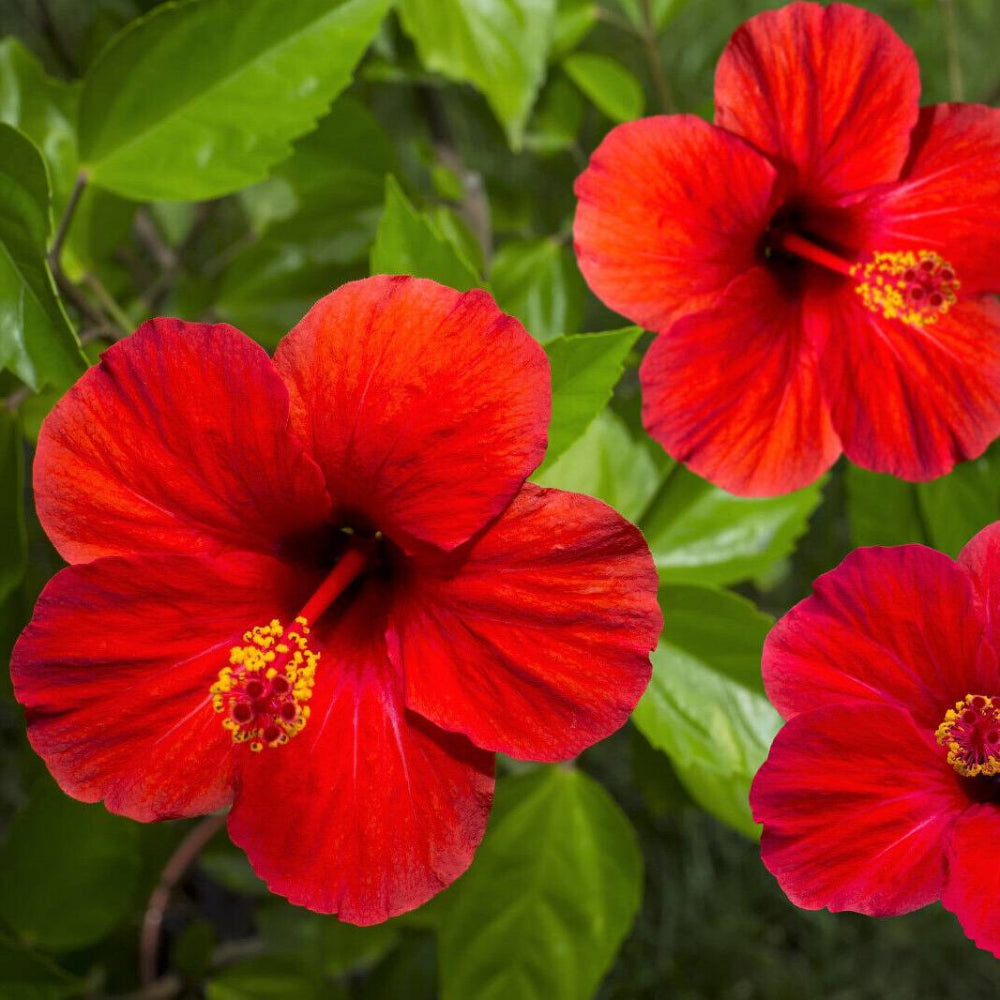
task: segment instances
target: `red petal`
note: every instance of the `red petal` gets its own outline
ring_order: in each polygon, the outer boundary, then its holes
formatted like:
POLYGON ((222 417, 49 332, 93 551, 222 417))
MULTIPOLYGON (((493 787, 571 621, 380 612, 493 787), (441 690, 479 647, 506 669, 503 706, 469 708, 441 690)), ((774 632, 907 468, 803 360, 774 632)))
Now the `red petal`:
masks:
POLYGON ((1000 651, 1000 521, 983 529, 968 542, 959 555, 958 561, 969 573, 981 600, 980 617, 985 623, 985 634, 994 649, 1000 651))
POLYGON ((714 309, 684 318, 655 340, 642 363, 643 419, 648 432, 675 458, 718 485, 740 495, 776 495, 807 485, 833 464, 841 449, 820 390, 814 352, 803 331, 800 304, 787 298, 767 269, 757 267, 732 284, 714 309))
POLYGON ((649 656, 663 625, 656 598, 658 579, 649 550, 639 531, 604 504, 589 497, 528 485, 504 514, 473 543, 463 561, 418 562, 401 592, 390 623, 390 654, 406 676, 406 705, 440 726, 466 734, 476 745, 522 758, 546 760, 568 759, 622 726, 648 684, 651 671, 649 656))
POLYGON ((944 853, 950 828, 969 800, 931 735, 919 732, 907 713, 891 706, 860 704, 827 706, 795 717, 779 733, 751 788, 751 804, 756 821, 763 823, 762 859, 793 903, 807 909, 851 910, 877 917, 910 912, 939 898, 944 882, 944 853))
POLYGON ((716 124, 748 139, 764 153, 797 168, 796 188, 818 199, 828 199, 897 177, 908 154, 911 130, 917 119, 920 88, 918 65, 913 54, 882 18, 853 6, 794 3, 779 10, 760 13, 736 30, 719 61, 715 78, 716 124))
POLYGON ((896 320, 887 320, 864 307, 852 292, 844 292, 834 301, 826 297, 810 307, 806 316, 818 339, 826 342, 820 358, 820 372, 835 428, 841 438, 845 455, 860 466, 911 480, 926 480, 948 473, 956 462, 979 456, 1000 432, 1000 307, 992 300, 961 301, 937 322, 919 329, 896 320))
POLYGON ((924 107, 913 138, 913 152, 899 183, 887 186, 853 210, 869 227, 865 237, 868 250, 928 249, 938 253, 951 264, 961 284, 961 296, 1000 291, 1000 157, 1000 110, 979 105, 961 104, 924 107))
POLYGON ((762 670, 768 696, 785 719, 821 706, 860 700, 880 704, 891 702, 909 710, 917 722, 932 732, 955 702, 970 694, 997 694, 997 657, 982 639, 981 608, 968 574, 948 557, 919 545, 854 550, 837 568, 815 580, 813 595, 800 602, 777 623, 765 642, 762 670))
POLYGON ((942 896, 942 905, 957 916, 964 932, 979 947, 1000 958, 1000 908, 996 905, 1000 894, 1000 867, 997 863, 996 849, 1000 839, 1000 811, 995 804, 973 806, 957 821, 948 851, 948 877, 942 896))
POLYGON ((293 402, 293 425, 321 464, 339 517, 349 522, 358 518, 398 539, 400 533, 446 548, 456 547, 503 509, 544 455, 550 410, 549 370, 545 353, 516 320, 501 313, 489 295, 479 290, 463 294, 430 281, 401 277, 378 276, 346 285, 321 300, 280 344, 274 362, 287 381, 293 402))
POLYGON ((109 349, 61 400, 43 424, 34 465, 34 487, 39 516, 51 541, 69 563, 111 554, 172 551, 187 553, 232 548, 270 552, 287 536, 323 523, 330 508, 319 470, 288 431, 288 394, 264 350, 233 328, 159 319, 143 324, 135 334, 109 349))
POLYGON ((246 629, 284 616, 293 617, 303 598, 301 579, 282 563, 258 554, 235 553, 217 557, 175 555, 107 558, 65 569, 53 578, 38 601, 33 619, 14 648, 11 671, 16 697, 25 707, 30 741, 66 793, 85 801, 104 799, 109 810, 145 821, 210 812, 230 803, 233 783, 232 740, 212 707, 209 690, 228 659, 228 649, 246 629))
POLYGON ((624 124, 612 130, 592 156, 589 167, 576 181, 575 191, 579 200, 574 227, 575 245, 579 265, 591 288, 607 305, 650 330, 661 331, 679 317, 708 307, 735 277, 754 265, 760 239, 772 212, 771 199, 776 170, 743 141, 690 115, 649 118, 624 124))
POLYGON ((308 725, 289 745, 246 755, 241 763, 240 785, 229 821, 230 834, 271 889, 293 902, 356 924, 373 924, 422 904, 465 871, 484 832, 493 790, 493 757, 471 745, 463 736, 446 733, 405 710, 399 677, 385 656, 384 621, 371 587, 331 627, 314 629, 314 647, 322 650, 308 725))

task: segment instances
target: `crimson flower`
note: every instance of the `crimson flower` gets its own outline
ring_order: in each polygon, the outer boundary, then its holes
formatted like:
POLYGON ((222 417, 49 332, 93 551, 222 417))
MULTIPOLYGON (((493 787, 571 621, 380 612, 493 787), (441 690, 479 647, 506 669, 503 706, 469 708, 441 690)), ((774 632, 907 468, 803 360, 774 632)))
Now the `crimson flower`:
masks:
POLYGON ((849 5, 796 3, 754 17, 737 30, 720 58, 715 77, 715 126, 689 115, 651 117, 619 126, 606 137, 577 183, 576 248, 580 266, 592 289, 608 305, 658 334, 641 367, 645 426, 670 454, 722 487, 744 495, 776 494, 809 484, 842 452, 859 465, 913 480, 932 478, 982 451, 1000 431, 1000 307, 987 295, 1000 289, 1000 111, 966 103, 918 108, 919 76, 913 53, 881 18, 849 5))
POLYGON ((492 798, 495 752, 547 762, 571 757, 623 724, 649 680, 649 657, 661 625, 652 558, 638 530, 596 499, 524 483, 545 452, 550 397, 547 359, 532 338, 481 290, 463 295, 427 280, 380 276, 344 286, 319 302, 281 343, 274 358, 232 327, 156 319, 110 350, 57 405, 42 427, 33 473, 37 508, 47 534, 69 565, 50 581, 13 653, 12 676, 32 744, 66 793, 141 821, 190 816, 230 806, 229 833, 271 889, 298 903, 361 925, 376 922, 424 902, 465 871, 482 836, 492 798))
POLYGON ((857 550, 814 584, 814 592, 777 623, 764 646, 763 673, 767 693, 786 721, 750 790, 754 819, 763 824, 762 859, 794 904, 809 909, 851 910, 875 916, 900 915, 940 899, 976 943, 1000 958, 1000 869, 995 860, 1000 837, 1000 521, 975 536, 956 561, 920 545, 857 550))

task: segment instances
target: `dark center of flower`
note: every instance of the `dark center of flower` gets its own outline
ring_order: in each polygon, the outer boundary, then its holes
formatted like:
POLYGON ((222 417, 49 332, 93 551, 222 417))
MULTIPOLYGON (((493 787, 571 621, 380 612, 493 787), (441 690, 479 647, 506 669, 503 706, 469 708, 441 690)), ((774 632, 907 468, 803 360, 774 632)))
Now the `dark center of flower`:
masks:
POLYGON ((210 691, 214 711, 223 715, 222 725, 232 733, 233 743, 248 743, 252 752, 283 745, 304 729, 310 713, 308 703, 312 695, 321 654, 309 649, 310 624, 318 620, 370 564, 378 539, 351 535, 333 567, 308 600, 289 628, 276 619, 267 624, 253 627, 243 634, 243 644, 231 647, 228 664, 221 669, 210 691))
POLYGON ((779 226, 770 230, 765 250, 766 256, 782 255, 817 265, 827 271, 850 279, 865 308, 887 319, 895 319, 920 329, 936 322, 956 303, 960 284, 953 266, 932 250, 877 251, 862 260, 850 260, 789 228, 779 226))
POLYGON ((957 702, 954 709, 948 710, 943 721, 936 731, 937 742, 947 750, 947 761, 963 777, 991 777, 1000 774, 1000 697, 970 694, 962 701, 957 702))

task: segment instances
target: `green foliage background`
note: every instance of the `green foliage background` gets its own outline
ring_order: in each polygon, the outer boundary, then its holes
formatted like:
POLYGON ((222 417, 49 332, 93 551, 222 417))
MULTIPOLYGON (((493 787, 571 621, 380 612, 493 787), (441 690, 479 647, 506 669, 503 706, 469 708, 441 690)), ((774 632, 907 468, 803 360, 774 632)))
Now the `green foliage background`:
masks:
MULTIPOLYGON (((62 796, 31 751, 5 675, 0 685, 0 996, 33 1000, 68 997, 349 998, 717 998, 721 999, 995 997, 1000 971, 938 907, 889 921, 795 911, 760 865, 745 793, 780 721, 762 694, 759 649, 770 624, 855 545, 924 542, 954 554, 975 531, 1000 517, 1000 447, 937 482, 913 486, 839 464, 822 483, 778 500, 736 499, 677 466, 641 432, 636 367, 649 337, 608 311, 587 291, 572 254, 573 179, 612 125, 645 114, 682 111, 711 116, 712 68, 730 32, 767 4, 753 0, 283 0, 3 0, 0 4, 0 507, 0 647, 5 658, 41 587, 60 565, 34 517, 27 472, 40 420, 87 363, 151 314, 233 322, 270 349, 318 297, 344 281, 377 272, 417 273, 463 289, 483 285, 544 344, 553 366, 554 410, 549 453, 535 480, 600 496, 643 527, 659 568, 666 625, 651 686, 627 728, 565 768, 503 762, 488 836, 469 874, 430 904, 387 925, 360 930, 271 898, 224 836, 214 838, 176 891, 164 925, 153 987, 139 991, 139 924, 164 865, 193 823, 134 824, 62 796)), ((1000 101, 1000 5, 993 0, 873 0, 862 5, 886 16, 921 59, 925 100, 1000 101)))

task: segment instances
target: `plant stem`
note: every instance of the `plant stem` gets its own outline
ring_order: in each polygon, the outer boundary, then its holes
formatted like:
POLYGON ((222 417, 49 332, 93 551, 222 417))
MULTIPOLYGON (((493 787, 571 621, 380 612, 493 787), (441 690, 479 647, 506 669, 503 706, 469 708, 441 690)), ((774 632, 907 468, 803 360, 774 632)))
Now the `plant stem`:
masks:
POLYGON ((939 0, 939 5, 941 9, 944 23, 944 30, 948 62, 949 88, 951 100, 956 101, 964 101, 964 84, 958 42, 957 27, 954 4, 954 0, 939 0))
POLYGON ((224 824, 226 819, 224 814, 207 816, 191 829, 168 860, 161 874, 159 882, 150 897, 142 922, 139 953, 140 980, 144 989, 149 988, 156 979, 160 935, 163 919, 175 888, 202 851, 224 824))
POLYGON ((643 19, 643 28, 641 36, 646 53, 650 71, 658 94, 661 112, 668 113, 674 113, 675 107, 671 91, 663 70, 658 47, 658 36, 656 31, 651 0, 641 0, 641 7, 643 19))
POLYGON ((85 171, 81 170, 77 176, 48 255, 50 266, 54 273, 61 273, 61 253, 77 208, 88 179, 85 171))

